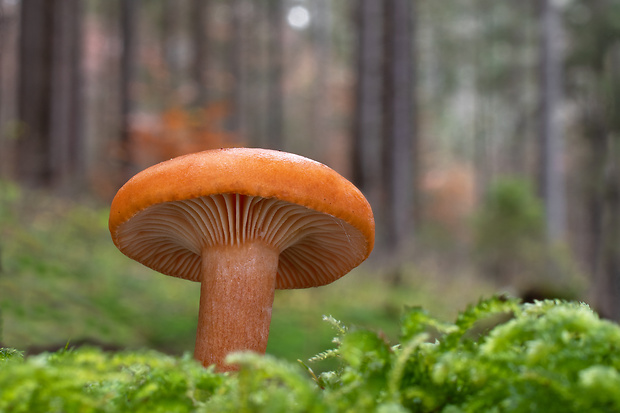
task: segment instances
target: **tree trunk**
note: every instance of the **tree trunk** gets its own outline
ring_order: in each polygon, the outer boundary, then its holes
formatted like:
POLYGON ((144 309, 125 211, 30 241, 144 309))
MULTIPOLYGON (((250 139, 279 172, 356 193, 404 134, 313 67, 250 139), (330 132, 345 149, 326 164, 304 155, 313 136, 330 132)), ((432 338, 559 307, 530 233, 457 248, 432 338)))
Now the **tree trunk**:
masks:
POLYGON ((24 0, 22 3, 20 29, 20 71, 18 91, 18 116, 22 126, 22 132, 17 142, 17 176, 21 182, 34 187, 45 187, 51 185, 51 169, 50 160, 51 145, 49 137, 50 119, 51 85, 50 75, 52 63, 52 43, 53 1, 40 2, 35 0, 24 0))
POLYGON ((50 139, 52 143, 51 158, 51 168, 54 174, 53 186, 66 192, 75 182, 75 176, 82 177, 86 168, 83 162, 85 149, 83 145, 83 121, 84 116, 82 91, 81 50, 82 29, 81 24, 82 0, 56 0, 53 20, 53 49, 51 81, 51 95, 53 100, 50 104, 51 117, 50 128, 50 139))
POLYGON ((119 89, 120 89, 120 128, 121 166, 121 183, 127 181, 134 173, 132 162, 133 157, 131 153, 131 116, 133 108, 133 101, 132 86, 135 69, 136 41, 135 29, 136 23, 137 0, 121 0, 121 8, 120 19, 122 47, 119 89))
MULTIPOLYGON (((0 91, 3 87, 4 79, 4 68, 5 46, 5 41, 8 35, 6 28, 7 22, 7 17, 5 16, 4 5, 2 1, 0 1, 0 91)), ((3 125, 3 95, 4 94, 0 93, 0 131, 3 125)), ((2 137, 0 134, 0 149, 3 143, 2 137)))
MULTIPOLYGON (((381 70, 382 60, 382 27, 383 21, 381 17, 383 12, 382 2, 371 0, 361 0, 357 3, 356 14, 356 21, 358 37, 356 63, 355 110, 353 121, 353 148, 352 153, 353 179, 357 186, 365 193, 370 203, 377 212, 381 207, 381 196, 379 189, 382 181, 381 158, 379 154, 381 153, 382 119, 383 112, 381 104, 382 90, 381 70)), ((382 227, 378 226, 379 232, 382 227)))
POLYGON ((209 42, 206 27, 206 16, 209 14, 210 0, 193 0, 191 5, 190 20, 193 53, 192 76, 196 92, 194 104, 197 106, 204 106, 208 100, 207 97, 207 86, 206 71, 207 49, 209 42))
MULTIPOLYGON (((618 127, 620 123, 613 109, 607 109, 605 116, 608 128, 605 132, 604 146, 598 155, 593 161, 601 165, 599 182, 601 182, 600 199, 598 213, 598 253, 595 271, 594 287, 597 305, 604 316, 611 318, 617 321, 620 320, 620 140, 618 136, 618 127)), ((620 91, 620 50, 613 49, 608 51, 605 65, 601 79, 601 87, 602 95, 610 97, 617 96, 620 91)), ((608 101, 605 107, 614 108, 614 103, 608 101)))
POLYGON ((283 4, 282 0, 269 0, 267 7, 267 19, 270 30, 268 34, 267 56, 268 64, 267 70, 268 72, 266 89, 266 101, 267 105, 266 118, 267 123, 265 144, 269 148, 283 150, 285 146, 283 132, 283 100, 284 96, 283 89, 283 51, 284 47, 283 36, 283 4))
POLYGON ((603 315, 614 320, 620 320, 620 165, 618 161, 620 157, 620 144, 610 139, 610 147, 607 155, 606 168, 604 180, 603 206, 601 240, 601 247, 596 280, 596 287, 598 291, 598 303, 603 315))
POLYGON ((16 69, 12 68, 16 56, 13 53, 13 40, 16 36, 15 31, 17 17, 16 6, 12 8, 6 7, 0 0, 0 177, 11 176, 14 170, 14 154, 12 141, 6 132, 7 130, 7 121, 14 118, 16 109, 14 103, 16 90, 13 81, 16 69))
POLYGON ((414 60, 413 3, 409 0, 388 0, 381 2, 363 0, 358 3, 357 16, 358 29, 356 103, 354 118, 353 163, 353 176, 356 183, 365 193, 374 209, 378 230, 377 236, 392 258, 397 258, 413 237, 415 191, 417 187, 417 145, 415 129, 416 121, 414 98, 414 60))
POLYGON ((541 186, 546 208, 547 237, 550 243, 554 243, 564 240, 566 235, 566 203, 564 165, 564 139, 562 127, 561 110, 562 96, 563 38, 560 11, 553 0, 543 0, 542 5, 541 25, 542 29, 541 50, 541 167, 542 174, 541 186))
POLYGON ((246 109, 246 103, 247 93, 246 89, 247 83, 246 74, 247 56, 245 44, 247 39, 246 32, 248 8, 253 7, 245 0, 235 0, 230 2, 230 26, 231 34, 229 38, 229 70, 231 74, 231 114, 229 122, 229 127, 231 131, 241 137, 244 142, 248 140, 247 134, 248 124, 246 109))
POLYGON ((314 47, 315 61, 315 69, 316 75, 314 79, 311 114, 311 138, 317 145, 317 158, 321 159, 329 163, 334 163, 338 160, 331 159, 333 136, 329 135, 328 121, 331 110, 329 98, 327 94, 330 64, 330 48, 331 20, 330 3, 326 0, 316 0, 310 12, 313 16, 312 33, 314 47))
POLYGON ((391 250, 397 250, 412 240, 413 224, 413 168, 415 164, 413 146, 414 136, 413 71, 412 42, 413 38, 411 0, 385 0, 384 41, 384 72, 383 76, 384 86, 383 105, 384 109, 383 132, 384 141, 383 156, 383 171, 385 194, 384 222, 387 226, 386 245, 391 250))
POLYGON ((81 52, 81 9, 79 0, 52 0, 41 2, 34 0, 23 0, 22 5, 20 32, 20 72, 18 90, 18 116, 23 126, 17 145, 17 176, 25 184, 35 187, 53 187, 63 190, 81 174, 82 144, 82 101, 80 60, 81 52))

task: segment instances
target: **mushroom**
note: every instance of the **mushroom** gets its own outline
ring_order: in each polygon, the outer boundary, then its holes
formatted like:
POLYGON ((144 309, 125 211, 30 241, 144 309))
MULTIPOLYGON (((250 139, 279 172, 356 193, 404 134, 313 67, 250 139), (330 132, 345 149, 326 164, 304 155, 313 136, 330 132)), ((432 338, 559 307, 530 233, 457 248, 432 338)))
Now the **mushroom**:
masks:
POLYGON ((337 280, 366 259, 374 246, 374 219, 369 203, 355 186, 332 169, 320 163, 300 156, 278 151, 250 148, 232 148, 206 151, 178 157, 150 167, 134 176, 118 191, 111 204, 109 227, 114 244, 127 256, 161 273, 202 283, 194 357, 206 367, 214 363, 220 372, 237 368, 225 363, 226 355, 235 351, 248 350, 265 354, 275 289, 293 289, 321 286, 337 280))

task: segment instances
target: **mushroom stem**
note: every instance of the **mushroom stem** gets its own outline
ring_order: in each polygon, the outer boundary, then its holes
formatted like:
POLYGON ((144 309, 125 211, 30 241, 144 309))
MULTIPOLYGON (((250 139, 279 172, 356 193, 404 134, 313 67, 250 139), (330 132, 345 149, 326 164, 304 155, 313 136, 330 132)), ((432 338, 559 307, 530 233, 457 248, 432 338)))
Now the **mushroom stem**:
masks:
POLYGON ((214 363, 219 371, 236 370, 236 367, 225 363, 224 359, 230 352, 248 350, 264 354, 266 349, 274 295, 279 253, 277 249, 259 241, 252 241, 237 245, 228 245, 204 248, 202 258, 202 273, 200 305, 194 357, 206 367, 214 363))

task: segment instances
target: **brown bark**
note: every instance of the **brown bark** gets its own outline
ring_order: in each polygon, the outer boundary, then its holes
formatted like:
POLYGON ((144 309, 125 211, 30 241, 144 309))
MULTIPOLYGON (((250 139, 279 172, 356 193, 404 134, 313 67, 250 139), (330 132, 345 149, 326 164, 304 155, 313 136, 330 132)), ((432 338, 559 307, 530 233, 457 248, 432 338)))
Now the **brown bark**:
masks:
POLYGON ((386 191, 385 199, 384 220, 388 228, 386 242, 390 249, 402 247, 406 243, 411 240, 413 228, 413 175, 415 162, 413 147, 414 139, 413 68, 412 44, 413 38, 411 0, 385 0, 384 44, 384 71, 383 78, 384 84, 383 107, 384 114, 383 129, 384 144, 383 153, 383 175, 385 180, 382 186, 386 191))
POLYGON ((540 76, 541 90, 541 129, 540 133, 541 141, 541 186, 546 208, 546 217, 547 237, 550 243, 555 243, 563 241, 566 235, 566 201, 564 171, 564 141, 561 114, 562 92, 562 73, 563 61, 562 57, 563 39, 560 11, 552 0, 544 0, 542 4, 541 19, 542 36, 541 41, 541 72, 540 76))
POLYGON ((81 11, 79 0, 53 0, 42 2, 34 0, 23 0, 20 30, 20 72, 18 90, 18 116, 22 125, 22 132, 17 143, 17 176, 25 184, 36 187, 53 187, 65 189, 81 175, 82 139, 81 42, 81 11))
POLYGON ((267 18, 270 29, 268 40, 267 52, 268 58, 267 94, 266 101, 268 110, 267 113, 267 119, 266 138, 265 143, 267 148, 283 150, 285 146, 283 132, 283 101, 284 97, 283 86, 283 74, 284 58, 283 25, 283 5, 282 0, 270 0, 267 6, 268 17, 267 18))
POLYGON ((195 104, 198 106, 204 106, 207 101, 207 81, 206 77, 207 49, 209 42, 207 36, 206 22, 210 4, 210 0, 192 0, 190 19, 192 43, 194 57, 192 68, 192 76, 196 90, 195 104))
POLYGON ((380 196, 377 192, 381 182, 381 160, 379 156, 382 130, 382 117, 383 113, 381 104, 382 88, 381 71, 382 59, 382 15, 383 11, 381 3, 373 0, 361 0, 358 4, 356 10, 357 39, 356 54, 355 112, 353 119, 353 143, 352 153, 353 181, 365 194, 374 208, 379 206, 380 196))
POLYGON ((120 184, 126 181, 136 172, 132 169, 131 138, 131 115, 133 108, 132 86, 136 61, 136 37, 135 28, 137 8, 137 0, 121 0, 120 24, 122 44, 122 51, 120 65, 120 77, 119 81, 120 99, 120 146, 121 150, 120 171, 120 184))

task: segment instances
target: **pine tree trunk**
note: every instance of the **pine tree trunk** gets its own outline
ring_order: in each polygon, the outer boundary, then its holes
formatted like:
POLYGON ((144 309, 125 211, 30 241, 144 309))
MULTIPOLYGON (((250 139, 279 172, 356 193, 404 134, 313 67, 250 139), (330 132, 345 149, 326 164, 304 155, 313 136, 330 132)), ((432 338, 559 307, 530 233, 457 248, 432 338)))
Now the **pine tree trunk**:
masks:
POLYGON ((413 225, 413 202, 414 154, 413 150, 414 134, 413 71, 412 42, 413 38, 411 0, 385 0, 384 38, 384 87, 383 104, 384 110, 383 131, 384 142, 383 155, 383 172, 386 204, 384 210, 385 216, 384 221, 387 226, 386 246, 392 250, 401 248, 412 239, 413 225))
POLYGON ((564 168, 564 140, 561 117, 562 89, 562 71, 563 61, 562 57, 563 39, 560 11, 553 0, 543 0, 542 5, 541 25, 542 29, 541 50, 541 148, 541 165, 542 177, 541 186, 546 208, 547 238, 552 243, 564 240, 566 233, 566 202, 564 168))
MULTIPOLYGON (((382 94, 382 39, 383 10, 381 2, 373 0, 360 0, 355 11, 358 37, 356 64, 355 109, 353 121, 353 147, 352 153, 353 179, 357 186, 363 191, 376 212, 381 208, 380 186, 382 182, 381 158, 382 126, 383 111, 381 106, 382 94)), ((378 232, 382 228, 378 224, 378 232)))
POLYGON ((611 141, 606 163, 606 168, 604 180, 603 206, 601 240, 601 247, 596 282, 601 310, 605 316, 615 320, 620 320, 620 162, 620 142, 611 141))
POLYGON ((36 0, 22 0, 20 31, 20 70, 18 92, 18 116, 22 126, 22 132, 17 142, 17 176, 22 183, 35 187, 45 187, 51 185, 51 169, 50 160, 51 144, 49 135, 50 123, 51 82, 50 76, 52 63, 53 1, 40 2, 36 0))
POLYGON ((81 53, 81 9, 79 0, 51 0, 43 2, 32 0, 23 0, 22 5, 20 32, 20 74, 18 83, 18 116, 23 126, 22 133, 17 142, 17 176, 23 183, 35 187, 53 187, 59 190, 65 190, 78 178, 82 176, 83 167, 81 163, 83 148, 82 126, 81 53))
POLYGON ((207 34, 206 23, 210 5, 210 0, 193 0, 190 9, 190 17, 191 33, 193 53, 192 76, 196 92, 194 103, 197 106, 204 106, 208 100, 207 91, 206 65, 207 63, 207 48, 209 44, 209 40, 207 34))
POLYGON ((246 26, 247 20, 248 8, 253 6, 247 4, 247 0, 234 0, 230 2, 230 44, 228 48, 229 56, 229 68, 232 82, 231 87, 231 108, 232 112, 229 121, 229 127, 231 131, 241 137, 242 140, 247 141, 247 136, 248 122, 246 110, 247 86, 246 70, 247 58, 245 43, 247 36, 246 26))
MULTIPOLYGON (((619 123, 616 118, 617 114, 611 110, 605 113, 607 128, 604 135, 603 145, 599 146, 600 151, 597 157, 592 159, 593 166, 598 165, 600 188, 595 194, 600 194, 596 219, 598 240, 597 241, 598 252, 595 270, 594 287, 597 304, 603 315, 618 321, 620 320, 620 141, 617 130, 619 123)), ((605 96, 616 96, 620 91, 620 51, 614 49, 608 52, 601 80, 601 90, 605 96)), ((608 107, 613 107, 613 103, 607 102, 608 107)))
POLYGON ((267 50, 266 49, 268 63, 267 66, 266 104, 267 102, 266 121, 267 121, 265 145, 269 148, 283 150, 285 145, 283 133, 283 100, 284 96, 283 89, 283 50, 284 46, 283 37, 283 0, 269 0, 267 7, 267 19, 269 27, 267 50))
POLYGON ((131 152, 131 115, 133 108, 133 98, 131 89, 135 70, 136 42, 136 36, 135 29, 137 6, 137 0, 121 0, 120 24, 121 28, 122 49, 119 87, 120 91, 120 145, 122 152, 121 167, 120 165, 121 175, 121 184, 128 180, 135 172, 132 165, 133 156, 131 152))
POLYGON ((83 145, 83 123, 84 113, 83 108, 81 58, 82 52, 81 47, 82 31, 81 22, 82 0, 56 0, 53 19, 53 51, 51 81, 51 94, 53 100, 50 104, 50 139, 52 144, 51 157, 51 168, 53 172, 54 187, 63 191, 69 191, 72 184, 76 184, 76 178, 84 176, 85 166, 83 162, 85 149, 83 145))
POLYGON ((331 20, 330 3, 326 0, 315 0, 313 8, 309 11, 314 17, 312 36, 314 40, 315 48, 315 68, 316 74, 313 86, 311 117, 311 137, 318 147, 317 158, 324 160, 329 163, 336 163, 338 160, 331 158, 332 151, 333 137, 329 134, 328 121, 331 110, 330 100, 327 93, 328 87, 330 63, 330 48, 331 20))
POLYGON ((416 112, 414 96, 415 85, 414 58, 413 3, 409 0, 388 0, 381 2, 363 0, 358 3, 357 16, 358 29, 356 103, 354 119, 353 162, 353 179, 365 193, 374 209, 378 230, 377 236, 392 258, 397 258, 413 237, 415 191, 417 187, 417 167, 416 112))

